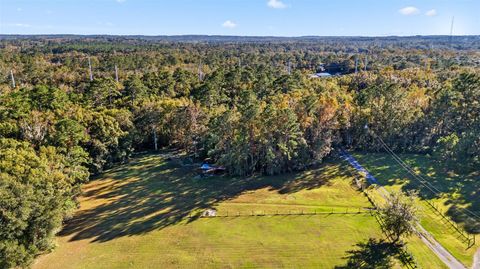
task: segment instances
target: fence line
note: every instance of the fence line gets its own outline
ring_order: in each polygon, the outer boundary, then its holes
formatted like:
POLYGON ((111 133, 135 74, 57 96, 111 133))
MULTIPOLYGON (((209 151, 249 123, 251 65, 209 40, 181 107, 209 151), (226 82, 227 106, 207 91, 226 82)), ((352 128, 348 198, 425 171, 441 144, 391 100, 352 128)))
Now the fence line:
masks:
POLYGON ((447 216, 438 209, 435 204, 427 200, 424 200, 434 212, 434 214, 438 215, 444 219, 450 226, 454 228, 455 231, 459 234, 460 234, 463 239, 462 241, 467 243, 467 250, 476 244, 475 239, 475 234, 470 234, 461 227, 449 217, 447 216))
POLYGON ((191 218, 214 218, 237 217, 251 217, 274 216, 303 216, 326 215, 352 215, 367 214, 371 214, 371 212, 377 210, 374 208, 350 208, 346 207, 344 211, 340 211, 332 208, 331 211, 303 210, 296 210, 278 211, 280 210, 270 211, 266 210, 245 212, 235 211, 218 212, 214 214, 200 216, 191 214, 188 216, 191 218))
MULTIPOLYGON (((446 221, 447 224, 453 228, 455 232, 459 234, 461 238, 460 239, 462 242, 467 244, 467 249, 473 247, 476 243, 476 235, 468 233, 464 228, 459 225, 449 217, 439 210, 436 205, 427 199, 424 199, 420 201, 426 202, 429 207, 434 211, 434 214, 439 215, 442 219, 446 221)), ((380 205, 376 203, 372 196, 367 193, 363 187, 359 188, 366 196, 367 198, 372 204, 376 209, 380 205)), ((363 176, 356 172, 352 176, 354 177, 357 185, 360 185, 358 181, 357 175, 363 176)), ((371 185, 367 180, 367 185, 371 185)))

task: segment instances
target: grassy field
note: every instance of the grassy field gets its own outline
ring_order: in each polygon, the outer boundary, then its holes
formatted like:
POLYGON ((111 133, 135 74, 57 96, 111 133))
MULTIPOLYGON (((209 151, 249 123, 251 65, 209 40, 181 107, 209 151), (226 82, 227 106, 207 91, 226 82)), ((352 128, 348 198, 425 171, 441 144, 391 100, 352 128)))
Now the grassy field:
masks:
MULTIPOLYGON (((350 186, 349 167, 340 162, 332 161, 316 169, 296 174, 272 177, 234 178, 221 177, 197 178, 192 167, 183 166, 174 161, 166 161, 161 155, 145 155, 132 160, 129 164, 108 171, 99 178, 84 186, 84 194, 80 199, 80 208, 72 220, 68 221, 58 238, 58 248, 52 253, 38 258, 33 268, 183 268, 344 268, 350 259, 359 258, 371 259, 373 253, 377 253, 371 262, 383 263, 389 255, 381 241, 383 237, 375 218, 368 214, 343 214, 247 216, 253 214, 269 214, 293 212, 336 212, 353 211, 370 207, 366 198, 350 186), (202 218, 198 216, 207 208, 216 208, 221 216, 229 213, 229 217, 202 218)), ((412 238, 407 246, 423 268, 445 268, 438 260, 417 238, 412 238)), ((395 261, 394 267, 399 268, 399 262, 395 261)))
POLYGON ((417 204, 420 212, 420 219, 422 226, 430 232, 443 246, 469 268, 472 263, 474 254, 480 244, 467 248, 467 244, 462 236, 429 205, 426 200, 435 205, 437 209, 454 221, 464 230, 472 234, 480 234, 480 223, 473 218, 469 217, 469 213, 461 208, 465 208, 474 213, 480 215, 480 182, 477 174, 460 175, 447 170, 440 164, 435 162, 427 156, 407 154, 400 156, 406 163, 424 176, 441 194, 436 195, 410 175, 387 154, 368 154, 354 153, 354 157, 379 180, 380 184, 385 186, 387 190, 418 190, 419 200, 417 204))

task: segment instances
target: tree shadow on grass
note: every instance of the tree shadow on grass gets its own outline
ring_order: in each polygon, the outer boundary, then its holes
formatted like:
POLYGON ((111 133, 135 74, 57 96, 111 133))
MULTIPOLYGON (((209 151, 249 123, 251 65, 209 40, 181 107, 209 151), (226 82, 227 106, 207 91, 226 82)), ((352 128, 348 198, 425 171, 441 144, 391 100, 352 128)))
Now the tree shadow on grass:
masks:
POLYGON ((399 245, 381 240, 371 238, 366 242, 362 242, 355 245, 357 247, 353 250, 347 251, 347 255, 345 258, 347 261, 346 265, 342 266, 336 266, 335 269, 347 269, 351 268, 368 269, 381 269, 392 268, 394 258, 398 256, 401 245, 399 245))
POLYGON ((403 184, 402 190, 406 192, 410 190, 417 190, 420 198, 425 200, 429 200, 442 197, 447 197, 446 205, 450 206, 446 214, 453 220, 458 223, 463 225, 466 231, 470 233, 480 233, 480 217, 475 217, 474 215, 480 216, 480 177, 478 173, 463 174, 456 174, 446 169, 445 166, 437 162, 432 158, 425 156, 413 154, 401 154, 400 156, 410 167, 421 172, 421 174, 430 184, 423 184, 419 182, 389 156, 386 154, 369 153, 357 156, 359 162, 377 178, 382 185, 390 185, 403 184))
POLYGON ((205 209, 210 208, 223 201, 235 198, 244 192, 263 188, 267 188, 284 193, 290 193, 305 189, 317 188, 327 184, 333 175, 342 175, 347 168, 336 165, 325 165, 310 172, 298 173, 273 177, 260 177, 238 178, 218 176, 203 178, 198 178, 194 166, 186 167, 171 161, 167 161, 160 155, 145 155, 134 159, 128 164, 107 171, 102 177, 95 180, 85 186, 82 206, 90 206, 86 208, 80 208, 73 218, 66 222, 64 228, 60 233, 61 236, 71 236, 70 241, 89 239, 98 242, 105 242, 119 237, 143 234, 158 229, 182 222, 188 223, 198 218, 205 209))

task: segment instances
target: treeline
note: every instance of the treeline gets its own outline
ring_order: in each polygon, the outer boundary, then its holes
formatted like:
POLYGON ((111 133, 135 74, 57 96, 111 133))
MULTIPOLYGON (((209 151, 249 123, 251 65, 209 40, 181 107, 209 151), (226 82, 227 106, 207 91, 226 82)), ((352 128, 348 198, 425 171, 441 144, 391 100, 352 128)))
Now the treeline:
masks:
MULTIPOLYGON (((374 151, 381 147, 371 134, 365 130, 365 125, 397 151, 430 153, 452 168, 463 171, 478 170, 480 163, 480 73, 472 59, 479 56, 471 51, 431 50, 429 61, 423 61, 420 50, 371 45, 368 71, 322 79, 312 79, 309 75, 319 63, 354 62, 356 55, 348 50, 328 51, 329 46, 288 43, 266 44, 190 44, 186 43, 114 45, 103 43, 88 46, 81 41, 68 43, 65 47, 54 41, 23 39, 3 42, 0 57, 0 69, 4 75, 0 83, 0 267, 5 268, 29 265, 35 256, 53 248, 52 240, 62 223, 74 211, 81 186, 90 176, 118 163, 127 161, 133 152, 169 147, 182 150, 194 160, 208 159, 225 167, 230 174, 243 176, 258 173, 270 175, 300 170, 321 162, 337 146, 374 151), (95 79, 89 81, 87 56, 91 57, 95 79), (121 69, 118 83, 114 78, 112 71, 116 64, 121 69), (12 87, 10 69, 15 70, 16 88, 12 87), (441 67, 439 59, 453 63, 441 67), (291 73, 287 71, 288 62, 293 63, 291 73), (394 65, 400 59, 406 65, 394 65)), ((345 41, 338 46, 353 47, 345 41)))

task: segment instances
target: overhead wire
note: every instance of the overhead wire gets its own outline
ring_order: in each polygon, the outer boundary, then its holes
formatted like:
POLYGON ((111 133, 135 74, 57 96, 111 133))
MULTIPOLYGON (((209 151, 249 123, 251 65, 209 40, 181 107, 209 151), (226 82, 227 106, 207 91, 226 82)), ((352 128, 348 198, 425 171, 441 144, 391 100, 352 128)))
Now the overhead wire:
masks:
MULTIPOLYGON (((384 141, 381 137, 376 134, 372 129, 368 129, 371 133, 380 143, 385 150, 392 156, 394 160, 412 176, 416 180, 423 186, 429 190, 436 195, 439 196, 444 192, 441 191, 421 175, 416 172, 397 155, 384 141)), ((480 215, 472 211, 467 208, 461 208, 461 207, 457 209, 466 212, 469 216, 474 218, 478 221, 480 221, 480 215)))

